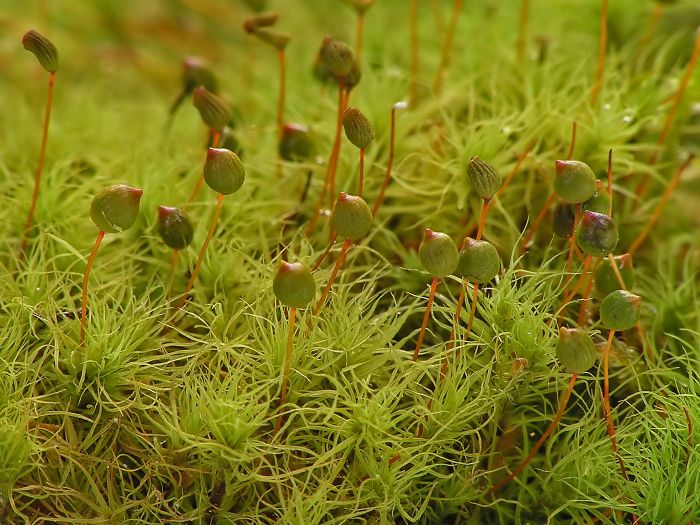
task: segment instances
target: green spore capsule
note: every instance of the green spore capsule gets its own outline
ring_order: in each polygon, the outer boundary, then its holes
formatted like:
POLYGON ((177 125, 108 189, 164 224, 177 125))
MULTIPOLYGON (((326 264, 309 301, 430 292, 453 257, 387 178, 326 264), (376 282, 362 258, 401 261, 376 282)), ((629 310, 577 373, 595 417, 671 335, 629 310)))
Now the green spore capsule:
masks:
POLYGON ((373 126, 364 114, 358 108, 350 107, 346 109, 343 118, 343 125, 346 136, 351 143, 359 149, 365 149, 373 140, 375 136, 375 131, 373 126))
POLYGON ((559 329, 559 337, 556 348, 556 355, 561 364, 570 372, 579 374, 588 370, 596 363, 596 347, 590 335, 584 331, 576 328, 572 329, 564 328, 559 329))
POLYGON ((585 254, 594 257, 603 257, 614 251, 619 239, 618 229, 613 219, 604 214, 587 211, 585 211, 579 223, 576 233, 576 238, 578 245, 585 254))
POLYGON ((331 224, 339 236, 354 241, 359 239, 367 234, 371 227, 373 222, 373 218, 371 210, 365 200, 358 196, 351 195, 341 192, 333 210, 331 217, 331 224))
POLYGON ((280 32, 265 28, 260 28, 255 30, 255 35, 263 42, 273 47, 278 50, 284 50, 291 39, 291 34, 280 32))
POLYGON ((345 78, 345 85, 348 90, 352 89, 357 85, 358 85, 362 77, 362 73, 361 68, 358 62, 354 60, 350 71, 345 78))
POLYGON ((490 281, 498 274, 501 264, 500 258, 496 249, 489 241, 477 240, 467 237, 461 250, 460 249, 457 270, 457 274, 475 283, 484 284, 490 281))
POLYGON ((199 86, 193 90, 193 103, 199 112, 202 119, 206 126, 213 130, 220 131, 230 122, 232 115, 230 105, 221 97, 211 92, 203 86, 199 86))
POLYGON ((641 303, 641 297, 625 290, 616 290, 607 295, 603 300, 600 305, 599 313, 601 321, 604 327, 610 330, 620 331, 627 330, 635 326, 639 319, 639 311, 641 303))
MULTIPOLYGON (((595 272, 595 284, 596 288, 603 296, 622 288, 620 283, 609 260, 605 258, 595 272)), ((634 287, 635 283, 635 273, 631 257, 628 253, 614 258, 615 263, 624 282, 626 290, 634 287)))
POLYGON ((575 214, 574 206, 568 203, 560 202, 555 208, 553 212, 553 230, 554 234, 561 238, 569 238, 574 234, 575 214))
POLYGON ((23 35, 22 42, 24 48, 34 54, 42 67, 48 72, 55 73, 58 67, 59 61, 58 51, 54 44, 47 38, 34 30, 29 30, 23 35))
POLYGON ((364 15, 369 8, 374 4, 376 0, 344 0, 344 2, 350 6, 355 10, 358 15, 364 15))
POLYGON ((597 213, 606 214, 609 212, 610 206, 610 195, 599 180, 596 183, 596 189, 594 194, 582 204, 582 211, 592 211, 597 213))
POLYGON ((182 80, 185 93, 191 93, 196 87, 203 86, 210 92, 215 93, 218 89, 218 81, 213 72, 205 64, 203 60, 198 57, 192 56, 184 58, 183 65, 183 75, 182 80))
POLYGON ((290 123, 286 123, 283 127, 278 147, 279 156, 284 160, 294 162, 300 162, 308 160, 312 158, 315 152, 315 145, 308 128, 300 124, 290 123))
POLYGON ((492 165, 484 161, 477 156, 473 156, 469 161, 467 169, 467 173, 471 183, 475 191, 480 198, 487 201, 491 199, 501 186, 501 177, 492 165))
POLYGON ((343 42, 326 37, 322 43, 319 55, 323 67, 338 81, 345 79, 352 71, 355 60, 353 51, 348 45, 343 42))
POLYGON ((93 199, 90 210, 91 219, 100 231, 108 233, 117 233, 129 229, 135 222, 138 216, 140 200, 143 193, 141 189, 135 188, 122 184, 108 186, 100 191, 93 199))
POLYGON ((273 291, 278 300, 282 303, 290 307, 297 308, 301 308, 312 302, 315 296, 316 288, 315 282, 312 274, 308 267, 304 264, 299 262, 295 263, 290 263, 282 261, 276 274, 273 281, 273 291))
POLYGON ((225 195, 231 194, 239 190, 245 179, 245 170, 242 162, 238 156, 233 151, 223 148, 213 148, 209 147, 207 153, 207 155, 203 170, 204 180, 209 187, 218 193, 225 195))
POLYGON ((273 26, 277 21, 279 17, 279 13, 274 12, 258 14, 249 17, 244 20, 243 27, 246 32, 250 34, 255 33, 257 29, 273 26))
POLYGON ((596 187, 596 178, 591 168, 584 162, 572 160, 556 160, 555 166, 554 190, 563 201, 570 203, 582 203, 588 200, 594 195, 596 187))
POLYGON ((181 250, 187 247, 192 241, 194 232, 192 224, 188 216, 181 210, 175 207, 159 206, 158 211, 158 219, 157 226, 158 232, 165 244, 169 247, 175 250, 181 250))
POLYGON ((453 273, 457 267, 458 259, 458 253, 457 248, 453 240, 446 234, 426 228, 424 231, 424 236, 419 248, 418 254, 422 265, 431 275, 438 277, 444 277, 453 273))

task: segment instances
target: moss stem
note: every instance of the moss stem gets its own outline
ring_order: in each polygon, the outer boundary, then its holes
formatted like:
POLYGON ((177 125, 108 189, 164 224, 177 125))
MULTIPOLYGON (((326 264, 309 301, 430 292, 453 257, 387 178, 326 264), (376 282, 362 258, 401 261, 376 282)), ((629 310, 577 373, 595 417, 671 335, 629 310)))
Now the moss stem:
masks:
POLYGON ((517 59, 520 64, 524 64, 525 54, 525 46, 527 35, 527 30, 530 8, 530 0, 521 0, 521 4, 519 14, 519 26, 518 35, 516 43, 516 53, 517 59))
POLYGON ((279 90, 276 120, 277 124, 278 138, 282 136, 284 121, 285 104, 286 82, 286 69, 285 50, 283 48, 278 50, 279 74, 279 90))
POLYGON ((600 21, 600 38, 598 60, 595 77, 595 81, 591 92, 590 101, 591 106, 595 106, 602 87, 605 64, 607 41, 607 26, 608 0, 602 0, 602 5, 600 21))
POLYGON ((437 276, 434 276, 431 283, 430 291, 428 301, 424 315, 415 349, 412 358, 413 362, 417 361, 424 337, 427 325, 430 315, 430 313, 439 279, 437 276))
POLYGON ((47 99, 45 110, 40 148, 38 162, 30 206, 21 239, 19 256, 20 260, 24 256, 27 246, 29 232, 33 223, 33 219, 36 207, 45 158, 49 126, 51 113, 55 79, 55 72, 50 72, 49 79, 47 99))
POLYGON ((358 192, 358 196, 363 197, 364 181, 364 170, 365 152, 365 148, 361 148, 359 155, 359 173, 358 192))
POLYGON ((104 237, 105 232, 100 229, 85 268, 82 288, 81 311, 81 321, 80 342, 80 346, 83 347, 85 343, 86 336, 87 314, 88 286, 90 272, 94 262, 97 252, 104 237))
POLYGON ((624 463, 622 458, 618 451, 618 447, 615 435, 615 429, 611 411, 611 407, 609 393, 609 356, 612 343, 615 334, 615 330, 610 330, 603 356, 603 371, 604 393, 604 416, 607 426, 608 433, 610 438, 613 454, 620 468, 621 474, 626 481, 628 478, 624 463))
POLYGON ((411 0, 410 7, 409 21, 410 27, 410 69, 411 75, 410 96, 409 100, 412 106, 417 104, 419 96, 418 93, 418 82, 420 62, 419 59, 419 43, 418 20, 418 0, 411 0))
POLYGON ((379 193, 373 206, 372 213, 373 217, 376 217, 377 213, 383 202, 386 190, 391 179, 393 165, 395 152, 395 141, 396 119, 396 110, 398 109, 396 104, 394 104, 391 109, 390 126, 390 134, 389 155, 384 179, 379 193))
MULTIPOLYGON (((280 409, 283 407, 287 400, 287 390, 289 373, 291 357, 293 345, 293 339, 296 314, 296 307, 291 307, 289 311, 289 329, 286 350, 284 358, 283 374, 280 398, 279 403, 280 409)), ((278 416, 273 435, 275 435, 280 429, 284 420, 284 414, 282 413, 278 416)))
POLYGON ((206 250, 214 234, 221 213, 224 200, 224 194, 219 194, 217 200, 217 204, 216 208, 209 231, 201 249, 194 268, 184 291, 180 297, 176 306, 176 310, 182 308, 186 302, 189 294, 195 282, 202 265, 206 250))
POLYGON ((313 317, 316 317, 319 313, 324 303, 342 265, 346 257, 348 251, 352 244, 351 239, 346 239, 343 244, 339 255, 328 282, 322 293, 322 295, 315 308, 313 317))
MULTIPOLYGON (((199 176, 197 181, 192 191, 187 199, 184 207, 182 208, 184 209, 193 202, 196 197, 204 184, 204 176, 202 171, 199 176)), ((214 130, 210 130, 212 138, 210 143, 212 147, 216 148, 218 145, 221 138, 221 132, 214 130)))
POLYGON ((509 476, 492 486, 489 492, 494 493, 498 491, 519 475, 535 456, 540 448, 555 430, 565 411, 572 392, 578 374, 574 372, 571 376, 567 388, 561 400, 557 411, 553 419, 545 431, 532 448, 527 456, 516 468, 509 476))
POLYGON ((445 38, 443 43, 440 62, 436 76, 433 90, 435 94, 439 94, 442 88, 446 71, 449 64, 453 40, 460 12, 462 8, 463 0, 454 0, 452 14, 445 38))

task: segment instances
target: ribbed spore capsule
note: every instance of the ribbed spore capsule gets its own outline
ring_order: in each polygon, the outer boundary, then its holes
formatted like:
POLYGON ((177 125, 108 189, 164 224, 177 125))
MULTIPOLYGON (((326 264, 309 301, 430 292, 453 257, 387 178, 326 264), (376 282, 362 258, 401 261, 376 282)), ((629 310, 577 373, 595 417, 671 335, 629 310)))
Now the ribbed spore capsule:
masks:
POLYGON ((607 295, 600 304, 599 314, 602 323, 605 328, 618 331, 627 330, 635 326, 639 319, 639 311, 641 304, 641 297, 625 290, 616 290, 607 295))
POLYGON ((158 232, 164 243, 169 247, 175 250, 181 250, 187 247, 192 241, 194 232, 192 224, 189 218, 183 211, 176 207, 160 206, 158 209, 158 219, 157 226, 158 232))
POLYGON ((556 349, 557 358, 564 367, 571 372, 576 373, 581 373, 586 371, 592 367, 596 361, 596 348, 594 343, 589 334, 580 329, 561 328, 559 332, 559 337, 556 349))
POLYGON ((48 72, 54 73, 57 70, 59 62, 59 58, 57 49, 53 43, 47 38, 34 30, 29 30, 24 35, 22 39, 23 48, 34 54, 42 67, 48 72))
POLYGON ((354 60, 351 69, 349 73, 345 78, 345 85, 348 90, 353 89, 357 85, 358 85, 362 77, 362 73, 361 68, 357 60, 354 60))
POLYGON ((278 151, 281 158, 287 161, 296 162, 300 162, 308 160, 312 158, 315 152, 315 145, 308 128, 300 124, 292 123, 288 123, 283 126, 282 133, 278 147, 278 151))
POLYGON ((183 64, 183 88, 186 93, 190 93, 197 87, 202 86, 214 94, 218 89, 218 81, 212 70, 207 67, 205 63, 200 57, 190 56, 184 59, 183 64))
MULTIPOLYGON (((606 295, 616 290, 623 289, 609 260, 606 257, 595 271, 595 284, 596 288, 602 295, 606 295)), ((635 273, 631 257, 628 253, 613 258, 624 283, 624 288, 629 290, 633 288, 635 284, 635 273)))
POLYGON ((498 274, 501 264, 500 258, 496 249, 489 241, 477 240, 468 237, 459 253, 457 270, 457 274, 475 283, 484 284, 490 281, 498 274))
POLYGON ((321 63, 326 70, 338 81, 345 79, 352 71, 355 60, 353 51, 348 45, 343 42, 326 37, 322 43, 319 55, 321 63))
POLYGON ((365 149, 373 140, 375 136, 375 130, 371 123, 361 111, 353 107, 346 108, 343 118, 343 125, 346 136, 351 143, 359 149, 365 149))
POLYGON ((208 186, 218 193, 225 195, 231 194, 239 190, 245 179, 245 169, 241 160, 233 151, 223 148, 209 148, 203 170, 204 179, 208 186))
POLYGON ((422 265, 431 275, 439 277, 444 277, 453 273, 457 267, 458 257, 457 247, 452 239, 446 234, 426 228, 424 232, 424 236, 419 249, 419 257, 422 265))
POLYGON ((314 279, 312 274, 308 267, 301 262, 291 263, 283 261, 280 265, 273 281, 273 291, 278 300, 289 307, 297 308, 301 308, 312 302, 315 296, 316 288, 314 279))
POLYGON ((193 103, 199 112, 202 119, 206 126, 214 130, 220 131, 228 124, 232 117, 231 109, 229 103, 221 97, 208 90, 203 86, 199 86, 193 90, 193 103))
POLYGON ((265 28, 261 28, 256 30, 254 34, 263 42, 273 47, 278 50, 284 50, 291 39, 291 33, 280 32, 265 28))
POLYGON ((574 206, 568 203, 560 202, 555 208, 553 212, 553 230, 554 234, 561 238, 569 238, 574 234, 575 214, 574 206))
POLYGON ((595 257, 603 257, 614 251, 619 239, 618 229, 613 219, 606 215, 589 211, 585 211, 579 223, 576 233, 577 244, 585 254, 595 257))
POLYGON ((563 201, 570 203, 582 203, 588 200, 594 195, 596 188, 596 180, 595 175, 589 166, 584 162, 572 160, 556 160, 555 166, 554 190, 563 201))
POLYGON ((277 21, 279 17, 279 14, 275 12, 271 12, 267 13, 263 13, 254 15, 249 17, 244 20, 243 27, 246 32, 250 34, 254 33, 256 30, 267 27, 273 26, 277 21))
POLYGON ((490 200, 501 186, 501 177, 492 165, 484 161, 477 156, 475 156, 470 159, 467 170, 467 174, 474 189, 478 196, 484 200, 490 200))
POLYGON ((351 195, 341 192, 333 210, 331 218, 331 225, 340 237, 354 241, 359 239, 367 234, 370 229, 373 222, 373 218, 371 210, 364 199, 358 196, 351 195))
POLYGON ((134 223, 138 217, 140 201, 143 191, 123 184, 108 186, 100 191, 93 199, 90 210, 91 219, 100 231, 108 233, 117 233, 129 229, 134 223))

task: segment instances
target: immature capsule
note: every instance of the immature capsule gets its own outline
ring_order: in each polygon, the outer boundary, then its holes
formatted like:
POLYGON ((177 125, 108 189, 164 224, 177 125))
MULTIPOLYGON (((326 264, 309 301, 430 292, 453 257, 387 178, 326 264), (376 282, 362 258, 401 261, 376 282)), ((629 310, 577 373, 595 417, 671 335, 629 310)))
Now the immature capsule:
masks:
POLYGON ((354 61, 354 54, 351 48, 343 42, 326 37, 322 43, 319 56, 323 66, 337 81, 345 78, 352 72, 354 61))
POLYGON ((341 237, 354 241, 359 239, 367 234, 371 227, 373 220, 372 212, 365 200, 358 196, 351 195, 341 192, 333 210, 331 218, 331 222, 332 226, 341 237))
POLYGON ((614 251, 619 239, 618 229, 613 219, 606 215, 589 211, 585 211, 579 223, 576 233, 576 238, 578 245, 586 255, 597 257, 603 257, 614 251))
POLYGON ((501 177, 492 165, 484 161, 477 156, 473 156, 469 162, 467 170, 468 176, 475 191, 480 198, 484 200, 490 200, 501 186, 501 177))
POLYGON ((122 184, 108 186, 101 191, 93 198, 90 209, 91 220, 95 223, 99 230, 108 233, 117 233, 129 229, 135 222, 138 216, 140 199, 144 191, 122 184))
POLYGON ((209 91, 213 93, 218 90, 218 81, 213 72, 205 64, 203 60, 198 57, 191 56, 184 58, 183 65, 183 78, 184 92, 189 93, 199 86, 203 86, 209 91))
POLYGON ((157 226, 159 234, 166 245, 175 250, 181 250, 187 247, 192 241, 194 232, 192 224, 188 216, 181 210, 175 207, 159 206, 158 211, 158 222, 157 226))
POLYGON ((309 304, 314 300, 316 289, 315 281, 311 272, 307 266, 300 262, 294 263, 290 263, 282 261, 276 274, 273 281, 273 291, 278 300, 289 307, 297 308, 301 308, 309 304))
POLYGON ((610 196, 606 189, 602 185, 600 181, 596 181, 596 191, 591 197, 582 204, 582 210, 587 211, 592 211, 597 213, 606 214, 609 212, 610 202, 610 196))
MULTIPOLYGON (((595 284, 596 288, 601 294, 606 295, 616 290, 621 289, 621 285, 615 273, 609 260, 605 258, 595 272, 595 284)), ((635 273, 631 257, 628 253, 614 258, 615 263, 625 284, 625 288, 629 290, 634 287, 635 281, 635 273)))
POLYGON ((589 334, 580 329, 561 328, 559 331, 559 337, 556 349, 556 355, 561 364, 568 370, 575 373, 581 373, 586 371, 592 367, 596 361, 596 348, 594 343, 589 334))
POLYGON ((451 237, 441 232, 435 232, 428 228, 424 229, 424 236, 419 248, 419 257, 422 265, 431 275, 439 277, 444 277, 453 273, 457 267, 458 259, 457 247, 451 237))
POLYGON ((54 44, 47 38, 34 30, 30 30, 23 35, 22 42, 24 48, 34 54, 42 67, 48 72, 53 73, 57 70, 59 61, 58 52, 54 44))
POLYGON ((208 90, 203 86, 199 86, 193 90, 193 103, 199 112, 202 119, 206 126, 214 130, 220 131, 228 124, 232 117, 230 105, 221 97, 208 90))
POLYGON ((639 319, 639 311, 641 303, 641 297, 625 290, 617 290, 607 295, 600 304, 599 314, 602 323, 605 328, 612 330, 620 331, 629 329, 635 326, 639 319))
POLYGON ((280 32, 265 28, 260 28, 255 30, 255 35, 263 42, 273 47, 278 50, 284 50, 291 39, 291 34, 280 32))
POLYGON ((282 159, 293 162, 299 162, 307 160, 313 157, 315 150, 315 145, 308 128, 302 125, 293 123, 286 123, 283 127, 278 149, 279 154, 282 159))
POLYGON ((557 160, 555 163, 555 170, 554 189, 558 196, 566 202, 573 203, 582 203, 588 200, 594 195, 596 188, 596 179, 594 173, 588 165, 582 162, 573 160, 557 160))
POLYGON ((250 34, 255 33, 255 31, 261 28, 269 27, 275 25, 279 17, 279 13, 274 12, 258 14, 249 17, 244 20, 243 27, 246 32, 250 34))
POLYGON ((365 149, 373 140, 375 136, 375 130, 371 123, 361 111, 354 107, 350 107, 345 110, 343 118, 343 123, 345 134, 349 141, 359 149, 365 149))
POLYGON ((245 179, 245 170, 243 164, 238 156, 233 151, 223 148, 210 148, 208 150, 206 159, 203 170, 204 180, 209 187, 218 193, 225 195, 231 194, 239 190, 245 179))
POLYGON ((496 249, 490 242, 483 240, 477 240, 467 237, 459 254, 459 258, 457 268, 457 274, 475 283, 484 284, 492 280, 497 274, 500 269, 501 261, 496 249))
POLYGON ((376 0, 344 0, 344 2, 354 8, 354 9, 358 15, 362 15, 374 4, 376 0))
POLYGON ((561 238, 568 238, 572 236, 574 232, 575 216, 575 211, 573 205, 561 201, 555 208, 553 214, 553 230, 554 234, 561 238))

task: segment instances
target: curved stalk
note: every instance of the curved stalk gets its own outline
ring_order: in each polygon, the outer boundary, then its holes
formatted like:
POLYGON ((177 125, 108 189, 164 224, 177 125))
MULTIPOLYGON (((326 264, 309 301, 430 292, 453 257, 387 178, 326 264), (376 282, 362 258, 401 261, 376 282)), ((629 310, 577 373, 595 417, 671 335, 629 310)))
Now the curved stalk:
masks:
POLYGON ((81 314, 80 347, 84 346, 86 336, 87 314, 87 306, 89 277, 97 252, 106 232, 100 230, 98 234, 93 248, 86 265, 84 273, 82 289, 81 314))
POLYGON ((30 206, 24 228, 20 244, 20 251, 19 255, 20 259, 24 256, 28 241, 28 235, 33 223, 33 219, 38 199, 38 195, 45 157, 50 119, 51 113, 55 79, 55 72, 50 72, 47 100, 44 117, 38 163, 30 206))
POLYGON ((200 251, 197 261, 185 289, 177 303, 176 310, 178 310, 184 306, 187 300, 189 294, 195 282, 202 265, 206 250, 214 234, 222 209, 224 198, 224 194, 219 194, 217 200, 217 206, 215 212, 209 231, 200 251))
POLYGON ((431 283, 430 292, 419 335, 413 355, 412 361, 416 363, 421 348, 427 325, 430 315, 430 313, 439 279, 437 276, 434 276, 431 283))
MULTIPOLYGON (((280 408, 283 407, 287 399, 287 391, 289 371, 293 344, 293 338, 296 314, 296 308, 291 307, 289 313, 289 330, 283 368, 283 374, 280 398, 279 403, 280 408)), ((281 427, 284 420, 284 415, 280 414, 274 427, 273 435, 277 434, 281 427)))

